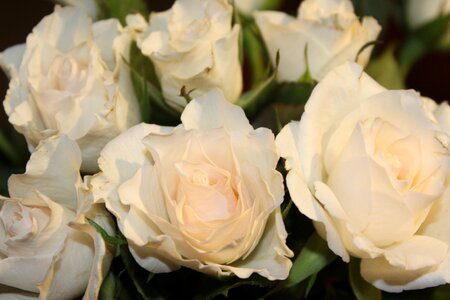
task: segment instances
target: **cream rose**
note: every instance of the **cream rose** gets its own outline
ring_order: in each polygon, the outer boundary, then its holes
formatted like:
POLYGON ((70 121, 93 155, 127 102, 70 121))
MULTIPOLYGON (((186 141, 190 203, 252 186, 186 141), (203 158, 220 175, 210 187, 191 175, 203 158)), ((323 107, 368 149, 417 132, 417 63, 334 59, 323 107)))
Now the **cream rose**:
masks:
POLYGON ((361 271, 364 278, 382 290, 397 292, 406 289, 418 289, 450 282, 449 227, 450 216, 448 187, 449 173, 449 133, 414 91, 387 91, 362 71, 362 67, 354 63, 347 63, 330 72, 316 87, 305 107, 305 111, 300 122, 292 122, 284 128, 277 137, 277 146, 282 157, 286 158, 286 167, 289 171, 286 180, 292 199, 301 212, 313 220, 319 233, 327 240, 330 249, 348 262, 351 256, 362 258, 361 271), (443 194, 446 184, 447 192, 443 194))
POLYGON ((122 60, 128 58, 131 35, 124 32, 117 20, 109 20, 92 23, 91 19, 79 9, 68 7, 62 8, 57 6, 52 14, 44 18, 27 38, 26 44, 10 48, 0 54, 0 63, 11 77, 10 85, 3 105, 10 121, 18 131, 24 135, 31 151, 43 138, 57 134, 65 134, 77 142, 81 149, 83 158, 82 170, 92 172, 98 169, 97 160, 100 151, 108 141, 140 120, 139 111, 133 89, 128 68, 122 60))
POLYGON ((411 28, 415 28, 419 27, 439 17, 450 13, 450 0, 429 0, 425 1, 421 0, 407 0, 406 10, 407 20, 411 28))
POLYGON ((284 191, 282 175, 275 170, 278 159, 273 136, 270 130, 263 128, 254 130, 246 118, 242 109, 227 102, 220 91, 214 90, 201 97, 193 100, 187 105, 182 115, 182 124, 176 127, 163 127, 155 125, 141 124, 132 128, 109 143, 102 152, 99 161, 102 172, 91 180, 94 196, 97 201, 105 201, 107 207, 116 217, 120 229, 128 241, 130 250, 137 262, 146 269, 156 273, 172 271, 183 266, 214 275, 229 275, 233 273, 243 279, 255 272, 271 280, 286 278, 292 265, 289 259, 293 254, 285 244, 286 233, 279 207, 283 199, 284 191))
POLYGON ((71 299, 84 295, 84 299, 97 299, 103 278, 108 270, 112 256, 101 236, 90 226, 86 224, 86 217, 91 218, 109 232, 113 234, 112 219, 102 206, 93 204, 82 184, 79 169, 81 161, 80 151, 76 143, 66 137, 46 139, 38 146, 28 162, 25 174, 11 176, 8 183, 10 198, 0 197, 0 285, 40 294, 40 299, 71 299))
MULTIPOLYGON (((366 43, 376 40, 381 28, 375 19, 371 17, 363 17, 361 23, 354 13, 351 1, 347 0, 305 0, 299 6, 297 19, 284 13, 272 11, 262 12, 256 12, 254 16, 266 44, 273 63, 279 50, 280 58, 277 77, 279 81, 296 81, 306 73, 308 67, 311 76, 317 81, 321 80, 328 71, 348 60, 355 61, 359 51, 366 43), (307 60, 304 53, 307 52, 307 60)), ((359 56, 357 62, 362 65, 366 65, 369 59, 372 47, 367 47, 359 56)))
POLYGON ((151 13, 148 25, 143 26, 144 20, 136 21, 137 15, 127 17, 131 24, 142 24, 136 29, 144 31, 137 36, 137 43, 143 54, 150 57, 154 65, 162 87, 163 95, 171 106, 179 109, 186 105, 186 100, 180 96, 180 90, 184 85, 188 91, 195 89, 191 95, 194 97, 202 94, 212 88, 220 88, 228 101, 232 102, 236 101, 242 90, 242 77, 238 51, 239 25, 232 26, 232 19, 233 9, 227 0, 213 0, 209 1, 197 0, 177 0, 171 9, 158 13, 151 13))

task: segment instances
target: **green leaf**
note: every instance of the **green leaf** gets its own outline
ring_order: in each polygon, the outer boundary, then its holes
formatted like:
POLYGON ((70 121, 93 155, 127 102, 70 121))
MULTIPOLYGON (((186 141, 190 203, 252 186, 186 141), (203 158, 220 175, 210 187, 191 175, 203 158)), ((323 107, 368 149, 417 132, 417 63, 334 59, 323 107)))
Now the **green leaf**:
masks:
POLYGON ((282 214, 283 220, 287 218, 288 215, 293 204, 293 202, 290 198, 288 201, 289 201, 285 206, 283 209, 282 214))
POLYGON ((335 260, 337 256, 329 249, 327 244, 317 233, 313 233, 308 240, 305 246, 295 260, 291 269, 289 276, 283 284, 286 287, 291 287, 301 282, 307 278, 317 273, 330 263, 335 260))
POLYGON ((297 81, 298 83, 302 83, 306 84, 313 85, 315 84, 315 80, 312 77, 309 66, 309 61, 308 56, 309 54, 308 49, 308 45, 306 44, 304 48, 304 63, 306 67, 306 69, 304 73, 297 81))
POLYGON ((139 13, 145 16, 148 15, 148 9, 145 1, 141 0, 97 0, 99 7, 100 14, 99 18, 102 19, 113 18, 117 18, 124 25, 126 25, 125 19, 128 14, 139 13))
MULTIPOLYGON (((261 35, 258 28, 253 19, 249 19, 242 22, 242 51, 244 55, 244 59, 243 64, 247 71, 245 78, 248 82, 247 84, 252 88, 256 86, 266 78, 267 63, 269 60, 269 56, 264 43, 261 35)), ((243 17, 240 18, 244 19, 243 17)))
POLYGON ((308 83, 290 82, 286 82, 279 85, 277 92, 276 97, 278 103, 291 104, 295 105, 300 104, 304 105, 306 103, 310 96, 314 87, 314 85, 308 83))
POLYGON ((104 241, 111 245, 116 246, 125 245, 128 243, 127 242, 124 238, 120 238, 114 237, 108 234, 101 226, 91 219, 87 218, 86 217, 87 222, 96 229, 96 230, 102 237, 104 241))
POLYGON ((175 109, 168 105, 162 94, 160 84, 152 61, 140 51, 135 42, 133 42, 130 48, 130 60, 129 62, 124 59, 124 61, 130 69, 134 89, 139 102, 142 120, 147 123, 156 123, 162 125, 172 125, 179 123, 180 112, 184 109, 181 106, 177 112, 175 109))
POLYGON ((363 279, 360 273, 360 259, 352 258, 349 264, 349 275, 350 283, 354 293, 355 297, 359 300, 380 300, 382 299, 381 295, 381 291, 376 288, 372 285, 363 279))
POLYGON ((440 16, 432 21, 418 28, 413 34, 423 41, 428 47, 432 47, 437 45, 447 33, 450 29, 450 14, 440 16))
POLYGON ((228 294, 231 290, 241 286, 247 286, 266 287, 272 285, 273 283, 264 278, 257 275, 253 275, 247 279, 239 279, 235 277, 229 279, 225 281, 221 281, 214 279, 210 279, 205 281, 200 289, 194 299, 212 299, 219 296, 223 296, 228 297, 228 294))
POLYGON ((314 285, 315 282, 317 278, 317 274, 319 273, 314 273, 316 274, 311 275, 308 281, 308 282, 305 293, 305 298, 307 298, 309 293, 314 285))
POLYGON ((404 81, 404 77, 399 65, 396 60, 394 54, 394 45, 389 45, 381 56, 371 61, 367 67, 366 72, 371 76, 379 83, 383 86, 388 89, 405 89, 404 81))
POLYGON ((275 79, 276 81, 276 71, 271 76, 261 83, 255 88, 241 95, 241 97, 237 100, 235 104, 241 106, 244 110, 249 118, 254 117, 259 110, 266 105, 269 101, 273 99, 273 93, 277 85, 275 79))

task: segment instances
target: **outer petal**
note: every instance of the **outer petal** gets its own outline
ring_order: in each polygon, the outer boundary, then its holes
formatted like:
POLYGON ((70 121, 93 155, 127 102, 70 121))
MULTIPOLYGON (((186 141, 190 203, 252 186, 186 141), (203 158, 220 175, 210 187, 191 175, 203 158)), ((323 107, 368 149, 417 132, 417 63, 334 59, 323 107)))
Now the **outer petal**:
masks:
POLYGON ((53 137, 42 142, 31 156, 27 166, 26 173, 21 175, 13 175, 9 178, 8 185, 11 197, 26 198, 29 192, 35 189, 61 204, 71 208, 75 210, 77 205, 77 185, 81 183, 81 178, 79 172, 81 161, 81 156, 80 151, 76 143, 64 136, 59 137, 61 138, 53 137))
POLYGON ((92 20, 81 10, 73 8, 63 8, 56 5, 54 13, 43 18, 39 24, 33 29, 33 34, 27 40, 27 47, 34 46, 42 40, 44 40, 51 45, 65 52, 87 41, 90 37, 92 20))
POLYGON ((165 132, 170 132, 172 128, 141 123, 131 128, 117 137, 106 145, 102 151, 99 160, 99 165, 102 172, 110 181, 117 184, 126 180, 133 176, 136 170, 149 162, 146 152, 146 148, 142 141, 144 137, 151 133, 161 134, 165 132))
POLYGON ((151 161, 148 151, 142 140, 151 133, 160 134, 173 131, 171 127, 164 127, 142 123, 131 128, 114 139, 105 146, 100 155, 99 162, 99 166, 102 172, 92 177, 86 179, 92 191, 95 202, 105 202, 108 209, 119 219, 124 219, 128 210, 120 201, 117 192, 117 188, 124 182, 132 178, 139 169, 146 165, 150 165, 151 161))
POLYGON ((16 75, 18 71, 21 64, 24 53, 26 48, 26 44, 20 44, 15 46, 14 46, 7 49, 1 53, 0 54, 0 65, 8 75, 10 77, 12 77, 16 75))
POLYGON ((240 260, 228 266, 223 266, 224 271, 228 269, 241 278, 247 278, 253 271, 270 280, 285 280, 289 274, 292 264, 289 257, 293 257, 293 253, 286 245, 286 241, 287 235, 281 215, 280 209, 278 208, 272 213, 267 222, 266 227, 257 247, 253 250, 251 254, 243 260, 240 260))
MULTIPOLYGON (((384 267, 380 266, 380 260, 376 261, 363 261, 361 268, 362 273, 365 278, 376 285, 377 287, 387 291, 398 292, 404 290, 421 289, 450 283, 450 251, 447 250, 446 257, 439 266, 432 269, 428 268, 411 271, 406 271, 401 268, 396 268, 389 264, 384 259, 381 263, 384 267)), ((439 201, 435 204, 429 214, 427 219, 417 233, 437 239, 447 244, 447 249, 450 247, 449 221, 450 207, 450 188, 448 188, 439 201)))
POLYGON ((246 132, 252 131, 253 129, 245 115, 244 111, 239 107, 226 102, 222 93, 220 90, 215 89, 198 98, 192 100, 185 109, 181 117, 181 119, 186 130, 194 129, 203 130, 208 130, 222 127, 231 131, 236 130, 246 132))
POLYGON ((302 166, 300 162, 300 157, 301 153, 299 143, 299 122, 291 122, 283 128, 281 132, 277 135, 276 142, 278 150, 281 156, 286 159, 286 169, 290 170, 286 178, 286 183, 293 201, 301 212, 309 218, 317 222, 317 226, 323 238, 327 239, 328 245, 333 252, 342 257, 344 261, 349 261, 349 255, 338 232, 329 215, 314 197, 312 192, 315 188, 312 183, 310 188, 309 188, 302 172, 302 166))
POLYGON ((440 125, 443 129, 445 133, 450 136, 450 107, 448 103, 449 102, 443 102, 438 106, 434 112, 435 115, 440 125))
POLYGON ((0 260, 0 282, 5 285, 12 286, 28 291, 38 292, 38 288, 37 286, 43 279, 52 261, 52 252, 47 256, 36 256, 27 258, 25 257, 13 257, 0 260))
POLYGON ((52 263, 44 280, 39 285, 40 296, 46 299, 67 299, 79 297, 85 291, 88 281, 91 267, 93 262, 94 250, 88 235, 74 230, 72 230, 67 237, 63 247, 53 258, 52 263))

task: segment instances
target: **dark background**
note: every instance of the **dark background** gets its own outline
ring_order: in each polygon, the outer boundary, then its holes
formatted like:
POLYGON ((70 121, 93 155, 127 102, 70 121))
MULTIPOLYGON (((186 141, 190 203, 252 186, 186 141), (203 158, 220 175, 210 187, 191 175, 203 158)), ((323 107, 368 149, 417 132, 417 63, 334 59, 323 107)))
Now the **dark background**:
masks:
MULTIPOLYGON (((46 15, 52 13, 54 4, 49 0, 0 0, 0 52, 6 48, 24 42, 27 36, 35 25, 46 15)), ((413 88, 419 91, 424 95, 433 98, 438 101, 450 100, 450 53, 429 53, 414 66, 409 75, 406 83, 408 88, 413 88)), ((169 8, 173 1, 167 0, 147 0, 150 10, 163 10, 169 8)), ((0 71, 0 100, 4 99, 8 84, 8 80, 4 74, 0 71)), ((389 26, 385 39, 402 39, 402 33, 399 33, 395 26, 389 26)), ((285 2, 284 9, 293 13, 299 5, 300 0, 294 0, 285 2)), ((2 105, 0 111, 0 127, 6 120, 2 105)))

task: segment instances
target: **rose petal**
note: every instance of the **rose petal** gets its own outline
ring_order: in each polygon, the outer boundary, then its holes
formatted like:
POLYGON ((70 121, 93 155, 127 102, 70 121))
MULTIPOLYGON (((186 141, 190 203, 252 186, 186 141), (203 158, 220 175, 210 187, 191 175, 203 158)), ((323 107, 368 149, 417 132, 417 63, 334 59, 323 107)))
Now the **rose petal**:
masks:
POLYGON ((11 257, 0 260, 0 283, 6 285, 15 287, 20 289, 37 293, 38 291, 38 284, 43 280, 52 261, 52 256, 35 256, 33 257, 11 257))
POLYGON ((142 142, 144 137, 151 133, 161 134, 171 132, 172 128, 146 124, 142 123, 131 128, 127 131, 120 135, 105 146, 101 153, 99 160, 100 169, 103 171, 103 175, 116 184, 131 178, 142 165, 150 163, 146 154, 146 147, 142 142))
POLYGON ((10 78, 17 74, 18 71, 21 64, 24 53, 26 48, 26 44, 21 44, 8 48, 0 53, 0 65, 10 78))
POLYGON ((306 45, 306 39, 298 25, 295 18, 280 12, 261 12, 254 12, 254 17, 263 37, 265 44, 267 45, 272 63, 275 64, 277 53, 279 51, 280 58, 277 76, 277 81, 297 81, 306 71, 304 52, 306 45))
POLYGON ((430 261, 430 254, 433 253, 439 256, 438 252, 444 247, 439 246, 439 240, 428 238, 423 236, 419 238, 426 244, 417 249, 406 249, 408 255, 400 260, 407 258, 413 265, 418 266, 417 263, 422 263, 423 266, 432 266, 419 269, 408 270, 403 267, 404 263, 400 263, 400 267, 396 267, 390 264, 384 258, 370 259, 363 259, 361 266, 361 273, 364 278, 378 288, 390 292, 400 292, 404 290, 421 289, 448 283, 450 282, 450 278, 448 271, 450 264, 450 257, 448 254, 448 248, 445 252, 445 259, 436 267, 432 265, 441 259, 436 256, 434 261, 430 261), (425 255, 425 260, 421 260, 421 255, 425 255), (423 252, 421 254, 416 252, 423 252), (432 247, 437 246, 437 248, 432 247))
POLYGON ((52 263, 44 280, 39 285, 40 297, 52 299, 71 299, 81 296, 85 291, 89 278, 91 267, 93 263, 94 251, 93 242, 87 234, 75 230, 71 230, 64 243, 63 247, 53 258, 52 263))
POLYGON ((25 174, 19 175, 12 175, 8 182, 9 192, 12 197, 22 198, 26 198, 28 193, 34 189, 38 190, 42 193, 61 204, 65 205, 75 210, 77 205, 77 185, 81 184, 81 178, 79 172, 81 161, 81 156, 80 151, 76 143, 70 140, 64 135, 59 138, 53 138, 43 141, 31 156, 27 166, 25 174))
POLYGON ((285 280, 289 274, 292 263, 288 258, 293 256, 293 252, 286 246, 285 242, 287 235, 282 219, 280 209, 278 208, 272 213, 267 222, 265 230, 256 248, 252 251, 250 255, 243 260, 233 263, 230 267, 226 266, 222 267, 225 270, 229 269, 239 277, 242 278, 247 278, 253 271, 270 280, 285 280))
POLYGON ((309 183, 318 180, 322 180, 321 170, 322 166, 316 155, 323 153, 322 138, 335 124, 339 124, 340 120, 350 112, 359 107, 362 100, 372 95, 379 93, 385 89, 363 72, 361 66, 351 63, 347 63, 330 72, 317 86, 314 90, 305 108, 300 125, 299 136, 303 138, 298 141, 298 147, 303 150, 300 159, 305 178, 309 183), (324 113, 323 107, 327 107, 326 113, 324 113))
POLYGON ((215 89, 198 98, 192 100, 186 107, 181 117, 182 122, 186 130, 196 129, 199 130, 208 130, 222 127, 230 131, 237 130, 243 132, 249 132, 253 130, 246 117, 244 112, 241 108, 224 101, 224 96, 220 90, 215 89))

